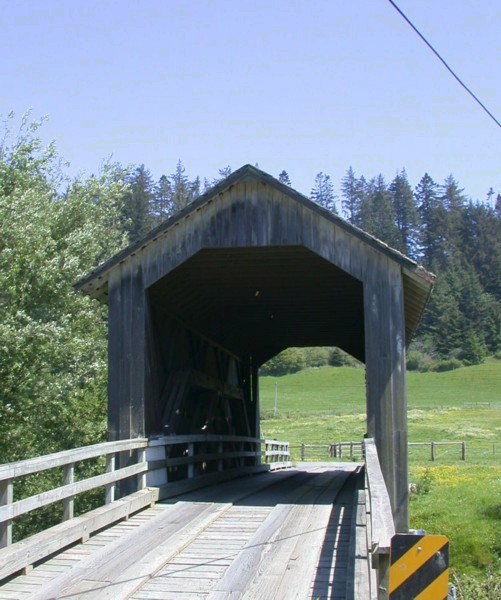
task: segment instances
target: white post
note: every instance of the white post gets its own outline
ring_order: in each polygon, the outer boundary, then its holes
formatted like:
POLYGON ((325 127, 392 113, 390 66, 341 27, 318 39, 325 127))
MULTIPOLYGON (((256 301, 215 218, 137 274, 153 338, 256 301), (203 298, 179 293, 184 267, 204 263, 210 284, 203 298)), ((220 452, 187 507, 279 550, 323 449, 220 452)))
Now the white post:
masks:
MULTIPOLYGON (((0 482, 0 506, 10 505, 13 501, 13 484, 12 480, 8 479, 0 482)), ((0 523, 0 548, 4 548, 12 543, 12 522, 11 520, 0 523)))
MULTIPOLYGON (((71 497, 63 500, 63 521, 69 520, 73 518, 74 514, 74 497, 71 497)), ((74 463, 72 463, 67 465, 63 466, 63 484, 66 485, 72 484, 74 481, 74 463)))
MULTIPOLYGON (((115 499, 115 495, 116 485, 115 483, 111 483, 105 486, 105 504, 111 504, 115 499)), ((108 454, 106 457, 106 472, 115 472, 115 465, 116 461, 115 454, 108 454)))

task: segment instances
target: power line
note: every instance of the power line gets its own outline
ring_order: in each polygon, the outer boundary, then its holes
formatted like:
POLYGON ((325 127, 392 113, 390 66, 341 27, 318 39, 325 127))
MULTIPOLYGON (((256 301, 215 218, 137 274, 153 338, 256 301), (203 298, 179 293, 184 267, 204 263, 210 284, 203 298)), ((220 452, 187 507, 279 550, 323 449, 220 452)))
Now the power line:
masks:
POLYGON ((393 0, 388 0, 389 2, 424 42, 442 63, 451 74, 457 81, 473 98, 489 116, 497 125, 497 126, 501 128, 501 124, 480 100, 452 69, 442 57, 414 25, 396 4, 393 0))

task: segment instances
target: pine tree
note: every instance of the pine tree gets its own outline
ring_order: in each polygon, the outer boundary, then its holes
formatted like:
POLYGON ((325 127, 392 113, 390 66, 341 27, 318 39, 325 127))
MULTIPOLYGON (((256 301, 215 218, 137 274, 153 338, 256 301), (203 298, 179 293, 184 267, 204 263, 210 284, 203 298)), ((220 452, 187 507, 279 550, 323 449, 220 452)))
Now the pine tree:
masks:
POLYGON ((337 214, 336 204, 335 202, 336 198, 330 176, 320 172, 316 175, 313 189, 311 191, 311 199, 324 208, 332 212, 337 214))
POLYGON ((447 212, 446 225, 446 249, 447 259, 456 258, 460 253, 460 232, 462 216, 462 211, 466 203, 466 198, 462 195, 463 189, 459 188, 458 184, 451 174, 445 181, 441 188, 442 192, 441 196, 442 202, 447 212))
POLYGON ((377 177, 370 180, 367 186, 360 209, 361 223, 361 227, 365 230, 394 248, 399 245, 400 234, 395 223, 395 215, 388 189, 383 176, 379 174, 377 177))
POLYGON ((172 190, 172 197, 173 211, 174 213, 184 208, 191 202, 192 198, 189 181, 185 172, 185 168, 179 159, 175 171, 170 177, 170 181, 172 190))
POLYGON ((288 174, 287 171, 283 170, 282 170, 279 175, 278 178, 279 181, 284 184, 290 187, 292 185, 288 174))
POLYGON ((128 234, 130 242, 134 242, 144 236, 151 228, 153 223, 150 214, 150 203, 153 197, 153 184, 150 172, 146 169, 144 165, 139 165, 127 179, 129 186, 129 191, 124 195, 123 210, 123 214, 124 228, 128 234))
POLYGON ((154 223, 158 224, 173 214, 172 189, 171 184, 168 177, 162 174, 154 189, 154 195, 150 203, 150 209, 154 223))
POLYGON ((397 248, 405 254, 413 258, 417 257, 418 251, 419 223, 419 216, 414 197, 404 169, 396 176, 390 185, 389 190, 391 196, 396 223, 398 229, 400 233, 400 239, 397 248))
POLYGON ((446 240, 446 211, 442 203, 439 198, 439 187, 430 176, 427 172, 415 188, 415 197, 421 224, 420 227, 420 246, 419 253, 422 261, 426 267, 430 268, 432 264, 442 264, 444 260, 446 240))
POLYGON ((341 184, 341 188, 343 196, 342 205, 344 215, 349 222, 359 227, 361 226, 361 217, 360 213, 363 200, 365 181, 362 177, 359 181, 356 177, 353 168, 350 166, 346 174, 342 179, 341 184))

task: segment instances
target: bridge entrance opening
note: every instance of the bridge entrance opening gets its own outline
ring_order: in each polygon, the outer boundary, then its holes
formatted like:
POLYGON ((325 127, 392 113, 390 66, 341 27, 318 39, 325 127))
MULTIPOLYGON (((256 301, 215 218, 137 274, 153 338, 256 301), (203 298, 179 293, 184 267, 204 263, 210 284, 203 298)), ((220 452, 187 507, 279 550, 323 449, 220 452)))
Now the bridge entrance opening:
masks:
POLYGON ((260 371, 260 399, 261 435, 266 439, 288 440, 292 461, 303 461, 362 460, 361 441, 367 431, 366 406, 365 365, 337 347, 312 347, 308 348, 288 348, 263 365, 260 371))

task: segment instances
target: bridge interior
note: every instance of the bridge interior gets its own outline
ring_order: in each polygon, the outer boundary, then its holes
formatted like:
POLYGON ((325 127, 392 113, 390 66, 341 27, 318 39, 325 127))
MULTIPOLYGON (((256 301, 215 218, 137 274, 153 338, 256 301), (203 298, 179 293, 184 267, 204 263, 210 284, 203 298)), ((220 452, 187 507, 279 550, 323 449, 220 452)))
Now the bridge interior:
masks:
POLYGON ((365 524, 365 505, 362 479, 355 464, 303 464, 297 469, 247 477, 159 503, 44 561, 27 574, 13 578, 0 587, 0 600, 47 600, 51 598, 67 598, 87 600, 121 599, 148 600, 241 599, 353 599, 370 597, 365 524))

